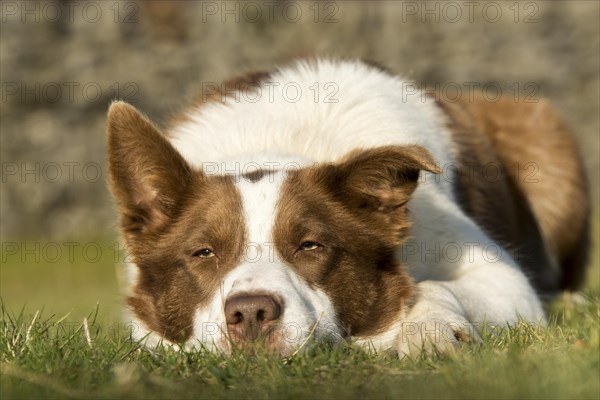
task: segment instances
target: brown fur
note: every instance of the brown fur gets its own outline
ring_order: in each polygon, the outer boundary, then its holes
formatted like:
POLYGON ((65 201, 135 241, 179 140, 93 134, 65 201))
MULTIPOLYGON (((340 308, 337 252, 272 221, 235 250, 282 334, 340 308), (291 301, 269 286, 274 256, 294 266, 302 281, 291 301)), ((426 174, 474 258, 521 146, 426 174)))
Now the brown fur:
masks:
POLYGON ((580 156, 573 136, 562 119, 546 100, 535 103, 516 102, 505 99, 492 103, 478 97, 473 102, 439 103, 450 118, 450 126, 457 144, 458 156, 461 166, 458 181, 454 187, 463 207, 493 238, 511 249, 539 292, 549 293, 562 289, 578 290, 584 278, 589 246, 589 207, 588 191, 580 156), (499 171, 498 179, 491 177, 489 171, 499 171))
POLYGON ((191 336, 194 310, 198 307, 208 303, 219 287, 221 277, 238 264, 243 252, 245 234, 241 200, 231 177, 207 176, 200 172, 193 172, 177 152, 151 124, 132 107, 123 103, 114 103, 109 113, 109 164, 111 176, 111 187, 120 210, 122 228, 129 253, 139 269, 139 279, 128 302, 134 313, 152 330, 173 341, 183 341, 191 336), (217 257, 199 258, 195 253, 210 243, 217 257))
POLYGON ((340 163, 321 166, 292 172, 283 187, 276 218, 274 233, 277 248, 284 260, 311 285, 325 290, 337 311, 341 323, 353 336, 368 336, 382 331, 395 321, 403 307, 411 304, 415 291, 412 281, 396 260, 394 254, 397 248, 406 238, 406 232, 410 224, 405 204, 416 185, 420 170, 438 172, 429 153, 419 146, 389 146, 376 149, 355 152, 340 163), (322 245, 316 249, 309 251, 298 250, 298 244, 307 241, 314 241, 322 245))

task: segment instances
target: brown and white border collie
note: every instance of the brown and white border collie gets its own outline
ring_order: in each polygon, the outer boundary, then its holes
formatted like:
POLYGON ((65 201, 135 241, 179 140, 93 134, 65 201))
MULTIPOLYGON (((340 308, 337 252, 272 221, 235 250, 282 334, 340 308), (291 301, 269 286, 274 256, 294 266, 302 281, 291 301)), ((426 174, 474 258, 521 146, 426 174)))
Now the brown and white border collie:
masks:
POLYGON ((108 116, 108 155, 112 190, 120 212, 123 237, 131 257, 127 303, 134 321, 141 327, 135 334, 151 345, 162 341, 190 348, 204 348, 229 353, 234 347, 251 348, 258 342, 286 357, 318 340, 349 341, 404 355, 427 348, 452 349, 463 341, 477 340, 484 323, 505 326, 519 322, 546 323, 541 298, 563 289, 577 289, 583 280, 588 248, 589 203, 582 166, 572 134, 547 102, 528 103, 505 100, 490 102, 478 98, 450 103, 414 90, 415 86, 372 63, 356 60, 302 59, 269 72, 251 74, 224 83, 187 108, 164 134, 134 107, 122 102, 112 103, 108 116))

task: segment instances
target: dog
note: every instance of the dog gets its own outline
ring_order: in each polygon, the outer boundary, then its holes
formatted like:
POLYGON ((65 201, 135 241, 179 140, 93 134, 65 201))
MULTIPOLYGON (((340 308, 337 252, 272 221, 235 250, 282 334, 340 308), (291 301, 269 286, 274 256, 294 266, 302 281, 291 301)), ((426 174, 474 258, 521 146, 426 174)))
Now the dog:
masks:
POLYGON ((589 240, 589 202, 585 176, 576 143, 567 125, 545 99, 530 103, 504 99, 489 102, 481 96, 451 102, 422 89, 370 61, 315 58, 298 60, 268 72, 254 72, 218 85, 206 85, 200 97, 172 120, 164 133, 132 106, 117 100, 108 111, 108 157, 111 190, 118 206, 122 236, 130 255, 127 304, 136 327, 135 336, 150 345, 161 343, 227 353, 260 345, 286 358, 321 341, 335 343, 348 342, 404 356, 427 350, 450 351, 465 342, 478 341, 485 326, 511 326, 520 322, 546 324, 542 300, 562 290, 577 290, 584 279, 589 240))

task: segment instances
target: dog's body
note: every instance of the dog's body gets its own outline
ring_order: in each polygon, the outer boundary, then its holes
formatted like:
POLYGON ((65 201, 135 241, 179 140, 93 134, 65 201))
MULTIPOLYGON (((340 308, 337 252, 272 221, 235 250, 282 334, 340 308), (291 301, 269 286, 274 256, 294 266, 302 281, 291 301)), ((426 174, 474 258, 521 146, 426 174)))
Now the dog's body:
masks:
POLYGON ((166 137, 129 105, 115 102, 109 114, 109 157, 113 191, 120 208, 124 235, 133 260, 128 302, 140 329, 137 336, 227 351, 235 344, 243 345, 263 336, 268 346, 285 355, 294 352, 312 337, 337 340, 350 337, 361 343, 405 354, 430 342, 442 350, 463 340, 476 339, 484 322, 507 326, 520 320, 543 324, 545 319, 539 295, 577 287, 581 283, 587 251, 588 201, 582 169, 572 136, 546 102, 528 104, 505 101, 490 103, 480 100, 449 104, 407 89, 410 84, 364 61, 300 61, 270 73, 256 73, 226 83, 175 120, 166 137))

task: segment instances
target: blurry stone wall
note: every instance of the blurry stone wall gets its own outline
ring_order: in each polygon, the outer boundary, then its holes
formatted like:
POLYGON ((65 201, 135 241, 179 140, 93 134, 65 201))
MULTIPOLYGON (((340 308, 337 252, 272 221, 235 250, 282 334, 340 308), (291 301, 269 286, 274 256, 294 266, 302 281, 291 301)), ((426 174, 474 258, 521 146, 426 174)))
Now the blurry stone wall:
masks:
POLYGON ((35 2, 1 1, 0 56, 1 101, 0 120, 2 179, 0 194, 1 237, 6 238, 66 238, 114 233, 117 219, 106 185, 105 144, 105 115, 110 100, 118 97, 134 104, 160 123, 206 82, 216 82, 248 69, 265 68, 301 55, 330 55, 363 57, 381 62, 393 71, 430 86, 437 86, 456 97, 456 88, 493 83, 489 88, 502 90, 502 96, 549 97, 559 107, 577 133, 594 189, 594 197, 598 200, 599 140, 600 3, 593 1, 544 1, 540 2, 464 1, 391 1, 297 2, 285 1, 213 2, 59 1, 35 2))

